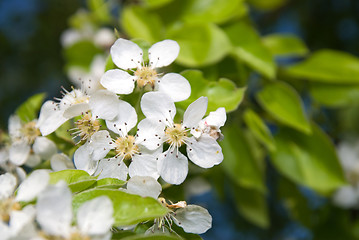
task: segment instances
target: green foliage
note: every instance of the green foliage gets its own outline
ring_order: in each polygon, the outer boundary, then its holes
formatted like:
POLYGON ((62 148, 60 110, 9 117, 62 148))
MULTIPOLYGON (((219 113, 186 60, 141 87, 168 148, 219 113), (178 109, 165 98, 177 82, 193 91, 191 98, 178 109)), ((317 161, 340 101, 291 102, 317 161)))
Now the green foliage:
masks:
POLYGON ((153 14, 138 6, 132 6, 124 9, 122 13, 121 24, 124 29, 128 35, 132 38, 141 38, 146 40, 151 43, 155 43, 163 38, 163 27, 160 19, 157 15, 153 14))
POLYGON ((38 114, 38 112, 40 109, 46 95, 45 93, 41 93, 34 95, 29 98, 22 104, 17 108, 15 112, 18 117, 24 122, 28 122, 33 120, 37 118, 38 114))
POLYGON ((221 143, 222 149, 225 159, 221 165, 230 178, 237 184, 245 188, 255 189, 255 190, 265 194, 266 190, 266 187, 264 182, 263 159, 255 153, 253 147, 244 132, 238 127, 232 124, 224 127, 223 130, 223 134, 225 135, 225 139, 221 143))
POLYGON ((64 170, 50 173, 50 184, 54 184, 61 180, 65 181, 68 185, 70 188, 72 192, 77 192, 82 191, 88 188, 94 184, 96 183, 96 178, 91 176, 85 171, 81 170, 70 169, 68 170, 64 170))
POLYGON ((358 102, 359 98, 359 85, 348 84, 344 85, 330 84, 312 83, 309 90, 314 100, 323 105, 330 107, 340 107, 354 104, 358 102))
POLYGON ((294 89, 288 85, 282 82, 274 82, 269 84, 265 85, 263 89, 257 93, 257 98, 262 107, 273 117, 280 122, 296 129, 305 133, 310 133, 310 125, 308 120, 305 115, 302 103, 300 97, 294 89))
POLYGON ((224 58, 230 50, 230 43, 226 35, 223 30, 214 24, 206 23, 195 23, 191 24, 186 24, 169 32, 167 36, 169 38, 177 41, 181 48, 179 55, 175 61, 186 66, 193 67, 197 67, 209 65, 215 63, 224 58))
POLYGON ((303 56, 309 53, 308 49, 301 39, 300 39, 294 35, 286 34, 272 34, 266 36, 262 38, 263 43, 269 50, 273 55, 280 56, 303 56))
POLYGON ((204 23, 211 22, 219 24, 227 21, 235 17, 241 17, 247 13, 247 8, 243 0, 225 0, 227 1, 219 0, 182 0, 185 4, 184 9, 184 13, 181 17, 185 22, 198 23, 204 23))
POLYGON ((112 200, 114 208, 114 218, 116 226, 123 226, 135 224, 148 220, 164 216, 168 210, 164 207, 156 200, 152 198, 148 197, 144 198, 137 195, 129 194, 119 190, 107 189, 103 189, 98 188, 85 191, 74 196, 73 201, 73 207, 75 211, 85 202, 99 196, 106 195, 112 200))
POLYGON ((342 52, 330 50, 322 50, 314 53, 306 60, 297 64, 292 65, 286 69, 286 74, 290 77, 313 81, 320 82, 338 84, 349 83, 359 83, 359 59, 350 54, 342 52))
POLYGON ((202 96, 208 97, 208 107, 207 112, 214 111, 220 107, 225 107, 227 112, 233 111, 238 108, 239 105, 243 98, 245 92, 245 88, 237 88, 234 83, 230 80, 222 78, 217 81, 209 81, 205 79, 202 72, 195 70, 188 70, 181 73, 189 82, 191 85, 192 92, 190 98, 184 101, 177 103, 177 105, 185 109, 188 105, 202 96))
POLYGON ((114 178, 105 178, 97 180, 97 181, 95 186, 101 188, 110 188, 117 189, 121 187, 125 184, 126 184, 126 181, 124 181, 114 178))
POLYGON ((307 186, 323 194, 329 194, 337 188, 346 183, 333 145, 328 138, 316 125, 312 124, 312 133, 309 135, 287 128, 282 128, 279 133, 275 136, 276 150, 271 152, 271 158, 272 162, 275 166, 283 175, 299 184, 307 186))
POLYGON ((83 40, 78 42, 77 42, 67 48, 66 48, 64 53, 67 60, 67 66, 76 66, 81 67, 85 69, 89 69, 89 67, 94 57, 98 54, 103 53, 100 49, 95 46, 93 42, 87 40, 83 40))
POLYGON ((226 32, 232 44, 231 54, 237 59, 241 62, 243 62, 266 77, 271 79, 275 78, 276 72, 276 66, 272 56, 269 51, 262 42, 258 34, 254 28, 250 25, 244 22, 237 22, 225 28, 225 32, 226 32))
POLYGON ((288 2, 288 0, 248 0, 249 3, 255 7, 262 10, 272 10, 278 8, 282 6, 288 2))
POLYGON ((270 224, 269 221, 269 214, 266 199, 263 193, 259 192, 254 189, 250 189, 237 186, 233 191, 235 198, 236 202, 236 206, 240 214, 244 217, 249 221, 253 223, 262 228, 268 228, 270 224))
POLYGON ((243 116, 245 122, 249 129, 253 134, 254 137, 263 144, 270 150, 275 150, 275 146, 273 137, 270 132, 268 128, 259 116, 253 111, 251 109, 247 109, 243 116))

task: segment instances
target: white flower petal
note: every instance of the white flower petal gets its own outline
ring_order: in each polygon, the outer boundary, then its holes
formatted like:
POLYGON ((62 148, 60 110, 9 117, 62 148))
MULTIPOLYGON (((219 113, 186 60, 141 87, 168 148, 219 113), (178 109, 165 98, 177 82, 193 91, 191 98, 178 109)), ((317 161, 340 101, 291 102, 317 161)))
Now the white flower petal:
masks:
POLYGON ((126 136, 129 131, 134 127, 136 126, 137 122, 137 114, 135 109, 128 103, 124 101, 120 100, 119 99, 118 109, 118 113, 116 117, 112 120, 107 120, 106 122, 106 126, 112 131, 122 136, 126 136))
POLYGON ((158 68, 170 65, 177 57, 179 53, 180 48, 177 42, 172 40, 163 40, 152 45, 150 49, 148 50, 149 56, 150 66, 153 68, 158 68))
POLYGON ((38 198, 36 206, 37 212, 37 220, 41 227, 43 231, 50 235, 68 237, 70 233, 71 224, 72 220, 72 195, 70 190, 67 186, 65 182, 61 181, 54 185, 49 185, 48 187, 38 198))
POLYGON ((158 171, 162 178, 168 183, 178 185, 182 183, 185 179, 187 175, 188 171, 188 161, 186 156, 185 156, 180 152, 179 151, 177 156, 176 152, 172 152, 169 150, 160 155, 158 158, 158 166, 157 164, 158 171))
POLYGON ((206 209, 196 205, 189 205, 184 208, 179 209, 175 212, 176 216, 173 218, 175 223, 179 226, 183 228, 185 232, 197 234, 201 234, 206 232, 206 231, 212 227, 212 218, 211 216, 206 209))
POLYGON ((162 188, 160 184, 153 178, 148 176, 135 176, 130 179, 129 180, 127 184, 127 192, 133 194, 139 195, 143 197, 151 197, 157 199, 160 194, 162 190, 162 188))
POLYGON ((21 136, 21 127, 22 127, 20 118, 16 115, 12 115, 9 117, 8 126, 8 130, 9 134, 12 139, 17 138, 21 136))
POLYGON ((77 170, 78 169, 83 170, 87 172, 91 175, 96 171, 98 163, 98 161, 94 161, 91 159, 91 155, 93 150, 92 148, 87 145, 89 144, 84 144, 84 145, 80 147, 75 151, 74 158, 74 164, 77 170))
POLYGON ((72 105, 67 107, 64 111, 63 116, 68 119, 73 118, 77 116, 79 116, 88 111, 89 111, 90 107, 90 105, 88 103, 84 102, 83 103, 79 103, 75 104, 72 105))
POLYGON ((52 170, 57 171, 59 171, 69 169, 74 169, 74 165, 70 158, 66 155, 62 153, 60 154, 56 154, 52 156, 50 162, 52 170))
MULTIPOLYGON (((25 210, 21 211, 12 211, 10 214, 10 220, 9 225, 14 235, 17 235, 21 232, 19 231, 23 231, 26 226, 27 225, 31 224, 34 218, 35 214, 35 209, 30 205, 31 206, 27 206, 25 210), (30 211, 25 211, 29 209, 29 207, 33 209, 30 211)), ((30 237, 29 235, 26 237, 30 237)))
POLYGON ((226 113, 225 108, 221 107, 223 108, 218 108, 216 111, 212 112, 211 111, 207 117, 202 120, 205 121, 207 125, 211 126, 215 126, 219 128, 220 127, 224 126, 224 125, 226 121, 226 113))
POLYGON ((33 168, 37 166, 37 165, 41 163, 41 158, 40 156, 36 154, 30 153, 25 163, 25 167, 26 166, 33 168))
POLYGON ((159 83, 158 84, 158 91, 166 94, 171 97, 171 99, 175 102, 183 101, 184 100, 188 99, 191 93, 191 87, 188 81, 184 77, 179 74, 173 73, 168 73, 161 78, 159 83))
POLYGON ((112 159, 104 159, 99 162, 98 168, 94 175, 99 175, 97 179, 110 178, 116 178, 120 180, 127 181, 128 169, 125 163, 121 162, 119 159, 115 158, 110 158, 112 159))
POLYGON ((203 168, 210 168, 221 163, 223 160, 223 155, 222 150, 217 141, 213 138, 206 134, 203 134, 197 141, 193 136, 190 140, 191 144, 187 144, 187 153, 190 160, 197 165, 203 168))
POLYGON ((15 170, 18 178, 20 182, 24 181, 26 177, 26 173, 24 169, 20 167, 16 167, 15 170))
POLYGON ((41 136, 36 138, 34 143, 33 145, 33 149, 35 153, 39 155, 42 159, 46 160, 50 159, 52 155, 53 155, 57 152, 57 148, 54 142, 49 139, 45 137, 41 137, 41 136))
POLYGON ((108 28, 101 28, 95 33, 94 38, 94 43, 99 46, 106 48, 113 44, 116 39, 115 38, 114 31, 108 28))
POLYGON ((158 179, 159 175, 157 171, 157 162, 156 157, 148 154, 144 154, 140 155, 135 155, 132 159, 132 161, 129 167, 129 174, 131 178, 135 176, 149 176, 155 179, 158 179))
POLYGON ((111 56, 113 61, 119 68, 126 69, 136 68, 141 66, 141 62, 143 61, 143 52, 141 48, 136 44, 128 40, 120 38, 114 43, 110 50, 111 56))
POLYGON ((153 150, 157 149, 162 145, 163 141, 165 125, 163 123, 153 120, 146 118, 141 121, 137 126, 138 130, 137 132, 136 143, 141 145, 149 149, 149 150, 153 150))
POLYGON ((12 144, 9 150, 9 160, 14 164, 18 166, 22 165, 25 163, 28 158, 31 149, 29 144, 24 141, 20 141, 12 144))
POLYGON ((110 231, 113 223, 114 223, 113 214, 114 211, 112 201, 106 196, 101 196, 96 198, 95 198, 86 202, 79 207, 77 214, 77 222, 81 232, 84 234, 93 235, 105 234, 110 231))
POLYGON ((18 189, 17 194, 15 200, 18 201, 23 201, 28 202, 33 200, 47 187, 50 177, 48 171, 49 170, 36 170, 21 183, 18 189))
POLYGON ((118 99, 117 95, 109 91, 105 90, 97 90, 92 96, 91 94, 90 100, 89 102, 92 113, 93 116, 97 116, 100 118, 107 120, 112 120, 117 114, 118 99))
POLYGON ((113 70, 109 70, 102 76, 100 81, 103 87, 104 87, 108 90, 117 94, 128 94, 132 93, 135 85, 134 84, 134 77, 122 70, 118 69, 111 69, 113 70))
POLYGON ((183 126, 187 128, 197 127, 197 126, 202 119, 206 112, 208 103, 208 98, 206 97, 201 97, 189 105, 184 114, 183 121, 183 126))
POLYGON ((9 173, 5 173, 5 174, 0 175, 0 201, 8 198, 13 194, 17 183, 16 177, 13 175, 9 173))
POLYGON ((89 147, 92 148, 91 155, 91 160, 97 161, 105 157, 107 154, 112 148, 112 141, 109 134, 107 130, 101 130, 92 135, 91 139, 89 142, 89 147))
POLYGON ((347 208, 345 209, 351 208, 355 208, 359 207, 359 201, 358 194, 358 190, 352 186, 343 186, 337 190, 333 196, 333 200, 335 204, 343 208, 347 208))
POLYGON ((53 132, 64 123, 68 120, 68 119, 63 116, 64 111, 58 108, 55 102, 53 101, 46 101, 42 106, 40 112, 39 118, 37 124, 43 136, 49 135, 53 132))
POLYGON ((173 122, 173 119, 176 113, 176 108, 174 103, 170 97, 163 93, 159 92, 147 92, 142 96, 141 103, 141 108, 144 115, 148 118, 163 122, 164 123, 168 121, 173 122))

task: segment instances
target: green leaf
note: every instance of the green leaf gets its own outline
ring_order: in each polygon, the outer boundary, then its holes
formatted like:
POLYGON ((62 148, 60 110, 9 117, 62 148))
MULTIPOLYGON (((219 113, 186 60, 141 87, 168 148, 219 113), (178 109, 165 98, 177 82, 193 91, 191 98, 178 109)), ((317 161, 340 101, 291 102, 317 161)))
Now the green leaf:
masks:
POLYGON ((253 134, 253 136, 263 144, 270 150, 275 150, 275 146, 273 137, 270 131, 266 125, 262 120, 255 112, 250 109, 248 109, 244 114, 244 119, 248 127, 253 134))
POLYGON ((349 83, 359 83, 359 59, 350 54, 344 52, 329 50, 321 50, 312 54, 309 58, 302 62, 293 65, 287 68, 284 72, 290 77, 291 77, 313 81, 337 84, 349 83))
POLYGON ((75 43, 69 47, 65 49, 64 53, 67 63, 67 67, 74 66, 79 66, 85 68, 83 69, 88 69, 92 62, 94 57, 98 54, 102 54, 102 50, 96 47, 93 42, 87 40, 83 40, 75 43))
POLYGON ((288 0, 248 0, 249 3, 255 7, 262 10, 273 10, 278 8, 287 3, 288 0))
POLYGON ((184 13, 181 18, 186 22, 193 23, 206 23, 210 22, 219 24, 227 21, 235 17, 239 18, 247 14, 247 6, 245 5, 243 0, 225 0, 227 1, 219 0, 187 0, 184 9, 184 13))
POLYGON ((88 4, 89 8, 92 12, 92 13, 95 18, 103 23, 110 23, 111 17, 109 16, 111 16, 109 4, 104 0, 88 0, 88 4))
POLYGON ((124 181, 114 178, 104 178, 96 181, 96 187, 107 188, 112 188, 117 189, 126 184, 126 181, 124 181))
POLYGON ((277 81, 269 84, 265 86, 262 90, 258 92, 256 96, 261 106, 277 120, 282 123, 285 124, 305 133, 310 133, 311 130, 309 122, 304 112, 304 109, 300 98, 296 91, 290 86, 282 82, 277 81))
POLYGON ((226 56, 230 49, 230 43, 226 35, 221 28, 213 24, 206 23, 208 24, 186 24, 168 33, 167 37, 176 41, 177 41, 181 49, 178 57, 176 60, 177 63, 187 66, 192 67, 207 66, 205 65, 215 64, 226 56))
POLYGON ((261 40, 258 34, 253 27, 246 23, 242 22, 238 22, 225 28, 225 31, 231 42, 233 46, 231 52, 234 57, 243 62, 247 64, 248 66, 262 74, 266 77, 272 79, 276 76, 276 66, 272 56, 268 49, 264 45, 261 40))
POLYGON ((328 84, 314 83, 310 85, 310 91, 311 95, 314 99, 314 100, 323 105, 330 107, 339 107, 358 103, 359 99, 359 85, 344 85, 328 84))
POLYGON ((158 15, 153 14, 138 6, 125 7, 122 13, 121 22, 123 28, 128 35, 132 38, 141 38, 151 43, 154 43, 162 39, 163 39, 164 29, 163 25, 158 15))
POLYGON ((136 224, 144 221, 149 220, 156 218, 161 217, 167 214, 168 210, 164 207, 156 200, 152 198, 148 197, 144 198, 140 196, 126 193, 119 190, 95 188, 87 191, 82 192, 78 194, 73 197, 73 207, 75 211, 85 202, 99 196, 106 195, 112 200, 114 208, 114 218, 116 226, 123 226, 136 224))
POLYGON ((65 181, 73 192, 77 192, 82 191, 88 188, 94 184, 96 183, 96 178, 89 175, 86 171, 73 169, 67 169, 69 170, 64 170, 50 173, 50 184, 54 184, 61 180, 65 181))
POLYGON ((232 189, 232 191, 234 194, 236 202, 236 206, 240 214, 249 221, 258 226, 262 228, 269 228, 269 216, 267 204, 265 196, 261 193, 253 189, 249 189, 238 186, 232 189))
POLYGON ((222 131, 224 135, 224 140, 220 144, 222 147, 223 155, 225 156, 224 160, 221 165, 225 171, 231 178, 234 182, 243 187, 249 189, 254 189, 257 191, 264 193, 266 192, 266 187, 264 181, 264 173, 260 166, 260 161, 263 161, 263 159, 258 159, 253 150, 247 138, 242 131, 238 126, 231 124, 233 125, 227 125, 223 127, 222 131))
POLYGON ((22 104, 17 108, 15 112, 18 117, 24 122, 28 122, 33 120, 37 118, 39 109, 41 108, 43 102, 46 95, 45 93, 40 93, 34 95, 29 98, 22 104))
POLYGON ((150 235, 138 235, 126 237, 127 238, 122 238, 122 240, 179 240, 183 238, 176 237, 172 235, 160 234, 152 234, 150 235))
POLYGON ((174 0, 140 0, 142 5, 144 5, 144 7, 150 8, 152 9, 164 6, 164 5, 168 4, 174 0))
POLYGON ((113 61, 112 62, 112 58, 110 54, 109 55, 106 60, 105 67, 105 72, 112 69, 116 69, 117 68, 113 61))
POLYGON ((297 37, 297 36, 289 34, 272 34, 266 36, 262 38, 263 43, 269 50, 273 55, 282 56, 303 56, 309 53, 308 49, 302 40, 297 37))
POLYGON ((185 109, 188 105, 202 96, 208 97, 208 107, 207 112, 214 111, 220 107, 224 107, 226 110, 228 112, 236 110, 243 99, 246 88, 237 88, 235 84, 230 80, 222 78, 217 81, 209 81, 203 77, 203 72, 196 70, 188 70, 181 73, 189 82, 191 86, 191 96, 185 101, 177 103, 177 105, 185 109))
POLYGON ((309 187, 323 194, 327 194, 346 183, 344 176, 333 145, 330 140, 314 123, 311 127, 312 131, 311 135, 307 135, 297 131, 287 128, 281 129, 279 133, 275 138, 277 150, 271 153, 271 160, 275 167, 285 176, 295 182, 309 187))
POLYGON ((68 170, 64 170, 50 173, 50 184, 55 184, 59 181, 62 180, 66 182, 68 184, 75 183, 82 180, 92 179, 96 179, 95 178, 90 176, 86 171, 74 169, 66 169, 68 170))

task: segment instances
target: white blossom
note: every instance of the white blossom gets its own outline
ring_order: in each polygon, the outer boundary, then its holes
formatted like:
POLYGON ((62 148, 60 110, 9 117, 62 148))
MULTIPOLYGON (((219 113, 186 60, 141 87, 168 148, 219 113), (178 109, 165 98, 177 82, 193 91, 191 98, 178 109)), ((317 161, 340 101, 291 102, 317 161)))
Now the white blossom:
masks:
POLYGON ((37 214, 36 218, 41 228, 45 233, 47 235, 53 237, 62 237, 68 239, 90 239, 94 239, 98 238, 103 239, 108 239, 104 236, 111 236, 110 230, 114 222, 113 215, 113 208, 111 200, 106 196, 101 196, 88 201, 81 205, 77 211, 76 222, 75 226, 72 225, 73 220, 72 207, 72 195, 70 190, 67 186, 65 182, 61 181, 55 185, 49 186, 39 197, 36 205, 37 209, 37 214))
POLYGON ((197 165, 203 168, 210 168, 222 162, 223 156, 221 148, 217 142, 217 138, 207 133, 205 129, 197 136, 191 136, 191 131, 199 127, 201 121, 206 112, 208 99, 205 97, 201 97, 189 105, 184 114, 183 123, 174 123, 173 119, 176 113, 176 109, 172 100, 165 94, 157 92, 150 92, 143 95, 141 102, 141 108, 144 114, 147 118, 144 127, 138 126, 138 133, 139 137, 147 139, 145 143, 151 143, 144 146, 150 149, 154 147, 154 143, 158 145, 165 143, 169 144, 168 150, 158 156, 158 160, 157 169, 162 178, 167 182, 173 184, 181 184, 185 179, 188 172, 188 162, 187 157, 180 152, 179 149, 184 143, 186 146, 187 154, 189 159, 197 165))
POLYGON ((148 51, 149 61, 148 65, 144 63, 142 49, 136 44, 128 40, 120 38, 114 44, 111 48, 111 54, 113 62, 121 69, 113 69, 106 72, 101 79, 101 84, 108 90, 118 94, 131 94, 137 81, 137 87, 143 88, 147 88, 165 93, 172 98, 172 100, 176 102, 185 100, 190 96, 191 88, 187 80, 181 75, 174 73, 165 74, 162 78, 155 68, 159 68, 170 65, 177 57, 180 49, 178 43, 172 40, 165 40, 154 44, 148 51), (134 69, 134 76, 125 71, 130 69, 134 69))

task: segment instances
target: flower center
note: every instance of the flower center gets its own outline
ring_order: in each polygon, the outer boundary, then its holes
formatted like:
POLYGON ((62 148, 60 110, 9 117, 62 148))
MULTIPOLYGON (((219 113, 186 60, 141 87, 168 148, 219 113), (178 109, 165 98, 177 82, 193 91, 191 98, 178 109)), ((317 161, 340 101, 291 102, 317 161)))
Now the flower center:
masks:
POLYGON ((0 219, 5 222, 8 222, 10 219, 10 212, 14 210, 20 210, 21 208, 20 204, 17 202, 13 201, 13 200, 11 197, 0 202, 0 219))
POLYGON ((155 84, 155 82, 157 79, 157 72, 153 69, 149 67, 144 67, 137 69, 135 73, 134 73, 137 78, 137 85, 141 88, 146 87, 144 86, 148 85, 152 88, 154 88, 155 84))
POLYGON ((91 240, 91 238, 89 236, 85 235, 82 234, 78 232, 75 232, 71 234, 68 240, 91 240))
POLYGON ((134 136, 127 136, 123 137, 120 137, 116 139, 115 144, 115 151, 118 157, 119 156, 123 156, 124 159, 127 160, 131 159, 134 154, 138 153, 138 146, 136 145, 134 136))
POLYGON ((173 145, 177 147, 179 147, 184 143, 187 138, 187 133, 185 129, 184 128, 183 129, 181 124, 174 124, 174 126, 172 127, 167 127, 165 131, 166 138, 166 142, 171 145, 173 145))
POLYGON ((40 136, 41 135, 40 131, 36 126, 36 122, 29 122, 24 125, 21 130, 23 135, 27 142, 31 144, 35 141, 36 137, 40 136))
POLYGON ((74 133, 75 135, 80 137, 82 139, 80 140, 85 140, 92 136, 95 132, 99 131, 100 127, 101 127, 100 123, 97 119, 93 119, 92 116, 93 115, 89 112, 86 112, 81 119, 77 120, 75 123, 78 129, 78 131, 74 133))

